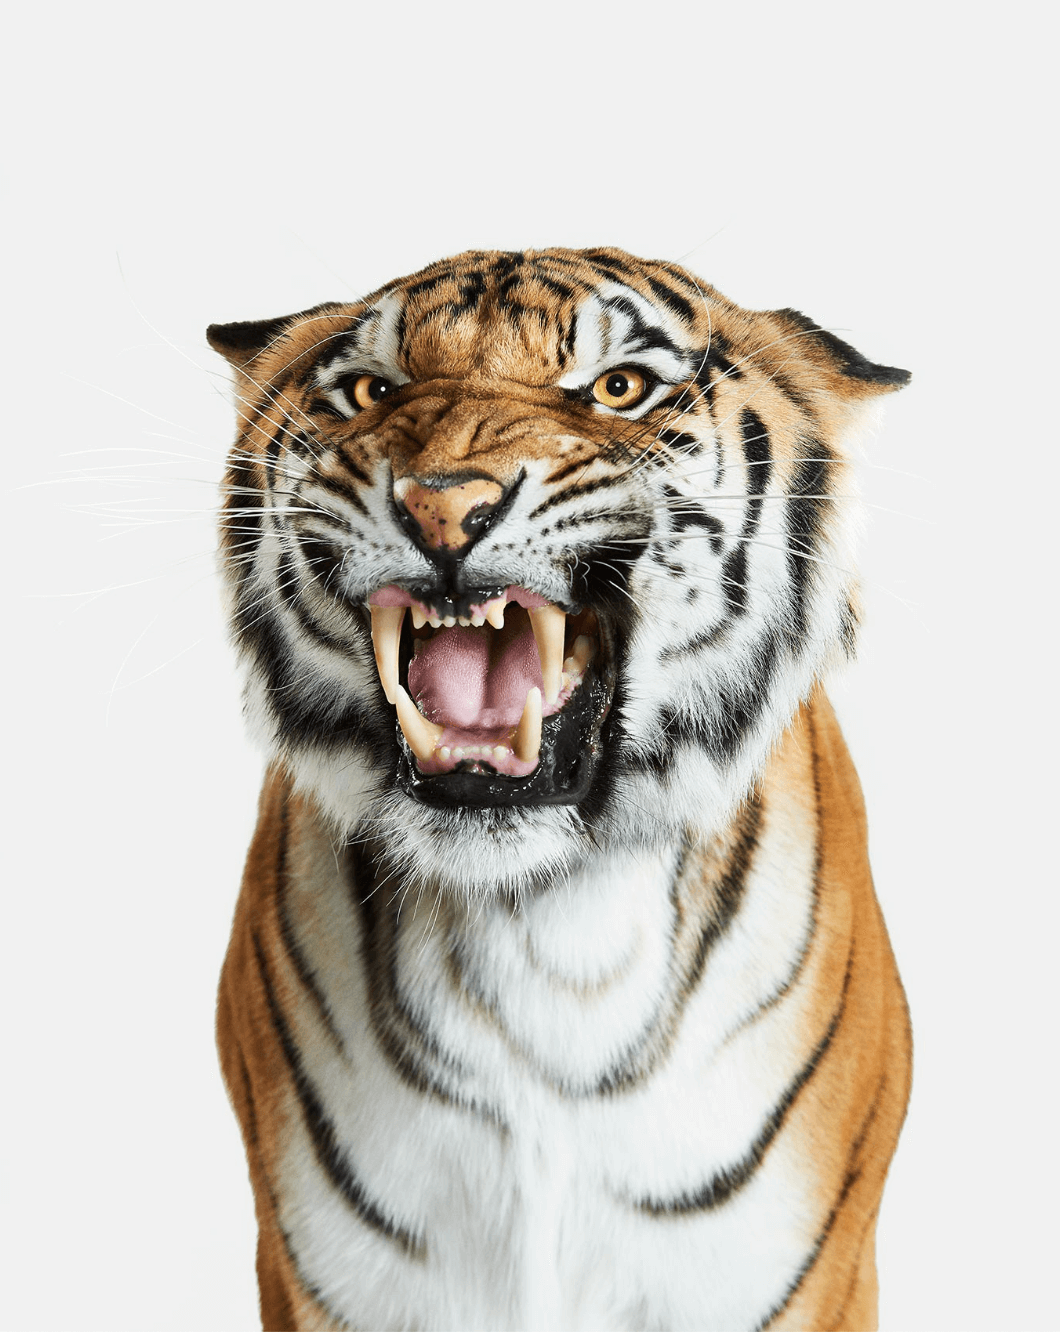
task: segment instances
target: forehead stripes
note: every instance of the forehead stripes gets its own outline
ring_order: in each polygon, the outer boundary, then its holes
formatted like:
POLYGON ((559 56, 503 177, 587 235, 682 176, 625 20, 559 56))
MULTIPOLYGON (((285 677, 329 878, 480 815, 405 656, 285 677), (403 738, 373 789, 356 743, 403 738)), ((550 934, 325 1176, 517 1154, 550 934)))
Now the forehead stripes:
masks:
POLYGON ((336 409, 348 410, 338 383, 352 372, 378 374, 399 385, 416 378, 460 378, 479 372, 570 390, 584 390, 601 372, 626 366, 649 370, 661 387, 628 415, 638 416, 653 407, 667 387, 693 376, 702 357, 695 351, 695 305, 667 280, 624 269, 617 261, 584 261, 577 265, 546 255, 485 255, 486 263, 465 267, 459 261, 427 271, 402 287, 391 288, 355 317, 346 333, 332 336, 318 363, 314 380, 336 409))

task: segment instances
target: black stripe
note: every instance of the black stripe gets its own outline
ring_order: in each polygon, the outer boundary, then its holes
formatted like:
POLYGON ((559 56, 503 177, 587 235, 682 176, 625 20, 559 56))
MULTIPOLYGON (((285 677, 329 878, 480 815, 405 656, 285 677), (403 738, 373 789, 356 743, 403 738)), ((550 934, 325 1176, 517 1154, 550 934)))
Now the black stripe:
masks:
POLYGON ((664 489, 671 530, 676 533, 684 532, 697 528, 704 529, 711 534, 709 538, 712 553, 718 556, 722 553, 724 526, 717 518, 706 512, 690 497, 683 495, 672 486, 666 485, 664 489))
MULTIPOLYGON (((663 443, 671 448, 678 449, 686 456, 693 456, 699 452, 704 442, 691 434, 668 429, 664 429, 659 432, 658 439, 663 443)), ((656 410, 668 404, 661 402, 656 405, 656 410)))
MULTIPOLYGON (((624 479, 618 476, 608 475, 602 478, 569 487, 549 496, 529 514, 528 518, 532 520, 541 516, 557 505, 580 496, 614 488, 624 479)), ((587 463, 583 460, 578 465, 583 468, 587 463)), ((594 517, 598 518, 603 516, 597 512, 594 517)))
POLYGON ((342 598, 341 589, 337 586, 329 586, 342 567, 342 557, 331 543, 312 533, 297 530, 294 535, 312 577, 337 600, 342 598))
POLYGON ((469 1072, 426 1031, 403 1001, 397 979, 392 894, 383 898, 378 863, 365 846, 356 843, 348 848, 345 875, 349 899, 361 922, 361 954, 369 991, 369 1019, 376 1040, 400 1079, 417 1092, 469 1112, 496 1129, 509 1131, 498 1110, 471 1096, 463 1096, 438 1079, 425 1064, 424 1055, 442 1069, 454 1083, 467 1082, 469 1072))
POLYGON ((844 1015, 852 971, 854 950, 851 944, 840 1000, 825 1033, 806 1062, 792 1080, 765 1120, 762 1128, 743 1159, 731 1167, 720 1170, 705 1184, 693 1193, 685 1193, 669 1200, 641 1199, 636 1204, 638 1209, 653 1216, 669 1216, 711 1210, 724 1204, 747 1184, 756 1172, 777 1135, 798 1095, 814 1075, 833 1040, 844 1015))
POLYGON ((584 472, 593 460, 584 457, 567 464, 548 476, 545 480, 545 485, 554 485, 559 483, 574 474, 584 472))
POLYGON ((776 989, 739 1023, 730 1035, 735 1036, 742 1030, 758 1021, 762 1015, 782 1000, 802 974, 817 935, 819 906, 821 894, 821 874, 823 859, 821 830, 822 824, 821 788, 819 771, 820 759, 817 742, 817 732, 812 710, 806 709, 806 719, 811 738, 810 748, 814 797, 814 861, 811 880, 811 897, 809 927, 801 948, 788 974, 776 989))
MULTIPOLYGON (((694 397, 685 386, 674 390, 666 394, 656 402, 650 409, 650 415, 657 420, 657 414, 664 412, 678 412, 681 417, 687 416, 695 410, 696 404, 694 397)), ((702 445, 702 441, 687 435, 690 445, 689 452, 696 452, 702 445)))
POLYGON ((340 1140, 335 1124, 326 1113, 317 1090, 305 1071, 300 1054, 278 1003, 259 935, 255 932, 252 939, 271 1022, 295 1086, 303 1120, 309 1134, 317 1161, 332 1184, 363 1221, 386 1238, 395 1241, 408 1256, 420 1261, 426 1259, 426 1245, 423 1238, 406 1230, 390 1217, 385 1216, 355 1174, 340 1140))
POLYGON ((279 426, 269 439, 266 447, 265 456, 266 460, 265 465, 267 483, 270 489, 275 489, 275 473, 281 447, 284 447, 281 441, 282 436, 291 437, 292 433, 289 428, 289 417, 284 415, 279 426))
MULTIPOLYGON (((261 1184, 267 1197, 272 1215, 282 1240, 286 1256, 302 1287, 337 1323, 341 1322, 339 1315, 329 1304, 323 1291, 304 1272, 296 1254, 290 1234, 283 1225, 280 1218, 280 1205, 269 1178, 261 1154, 256 1112, 249 1072, 241 1047, 236 1043, 235 1048, 239 1061, 240 1075, 246 1101, 246 1118, 243 1123, 248 1159, 254 1157, 259 1168, 261 1184)), ((250 1161, 253 1170, 254 1161, 250 1161)))
POLYGON ((602 251, 583 251, 578 258, 586 262, 591 266, 602 272, 604 276, 627 284, 631 276, 631 271, 628 266, 602 251))
POLYGON ((451 270, 448 268, 413 283, 404 289, 404 298, 409 301, 420 295, 433 290, 442 283, 451 279, 453 275, 451 270))
MULTIPOLYGON (((749 407, 742 412, 740 422, 744 456, 747 464, 747 487, 750 494, 759 495, 765 493, 772 475, 772 458, 769 434, 764 423, 749 407)), ((745 524, 745 535, 753 532, 758 520, 749 529, 745 524)))
POLYGON ((725 677, 714 686, 712 705, 708 710, 680 710, 671 705, 660 706, 654 731, 667 745, 635 753, 625 760, 632 768, 651 771, 661 777, 672 767, 674 744, 686 744, 703 749, 718 764, 729 764, 736 756, 747 734, 756 724, 766 704, 777 667, 780 648, 772 628, 765 631, 755 646, 751 660, 743 666, 738 676, 725 677))
POLYGON ((336 337, 328 340, 327 349, 320 357, 315 365, 310 365, 310 371, 315 375, 325 374, 334 365, 359 349, 358 337, 363 325, 370 324, 379 318, 379 311, 370 307, 354 316, 346 330, 336 337))
POLYGON ((487 289, 486 277, 481 271, 473 270, 458 278, 458 299, 449 303, 449 307, 453 315, 457 316, 477 309, 487 289))
POLYGON ((758 843, 762 822, 762 808, 760 798, 753 794, 745 804, 738 840, 730 853, 725 871, 718 883, 716 891, 717 910, 711 915, 700 935, 691 967, 682 987, 686 999, 695 990, 702 978, 710 952, 727 931, 738 910, 744 894, 747 879, 758 843))
MULTIPOLYGON (((351 647, 351 640, 338 637, 320 623, 301 599, 303 588, 300 575, 290 552, 285 548, 279 556, 276 589, 286 607, 295 617, 301 629, 321 645, 347 656, 351 647)), ((309 568, 310 575, 316 577, 315 569, 309 568)), ((331 568, 335 567, 335 560, 330 560, 331 568)))
MULTIPOLYGON (((345 475, 313 473, 303 484, 302 489, 318 486, 326 492, 341 498, 350 504, 355 510, 364 515, 368 515, 368 510, 361 497, 360 492, 345 475)), ((369 477, 345 458, 342 465, 352 479, 366 485, 371 481, 369 477)))
POLYGON ((742 378, 742 371, 730 358, 728 341, 716 331, 711 334, 708 346, 693 353, 697 358, 698 367, 694 377, 695 384, 702 390, 703 396, 709 408, 713 408, 713 400, 718 379, 735 380, 742 378))
POLYGON ((584 283, 576 285, 548 276, 540 267, 535 266, 532 272, 533 280, 564 301, 573 300, 581 293, 585 291, 584 283))
POLYGON ((696 312, 692 304, 667 284, 652 276, 648 276, 647 280, 652 290, 660 300, 689 324, 694 324, 696 319, 696 312))
POLYGON ((751 409, 745 409, 740 419, 744 455, 747 466, 747 488, 750 495, 740 537, 725 561, 722 571, 722 593, 728 605, 728 621, 746 612, 748 597, 748 561, 747 546, 759 526, 763 502, 761 496, 767 488, 772 472, 772 458, 768 433, 762 420, 751 409))
POLYGON ((610 311, 618 310, 628 317, 632 326, 631 340, 627 339, 623 345, 623 353, 654 349, 663 349, 677 357, 681 355, 681 351, 669 336, 660 328, 646 323, 632 300, 622 295, 604 301, 604 309, 610 311))
POLYGON ((787 564, 793 595, 791 622, 788 638, 793 651, 799 651, 804 644, 807 625, 807 602, 816 577, 813 559, 804 556, 814 556, 824 519, 832 503, 828 495, 830 450, 819 440, 810 438, 799 442, 808 455, 796 466, 786 506, 786 522, 788 534, 787 564))
MULTIPOLYGON (((763 1332, 786 1308, 816 1263, 833 1228, 846 1199, 861 1176, 861 1165, 855 1163, 878 1111, 882 1095, 886 1085, 886 1073, 882 1073, 871 1103, 849 1152, 847 1169, 835 1202, 817 1235, 808 1255, 782 1298, 755 1327, 754 1332, 763 1332)), ((839 1313, 840 1317, 849 1301, 857 1277, 860 1254, 868 1228, 876 1218, 876 1208, 870 1215, 855 1255, 852 1278, 839 1313)), ((837 1322, 833 1326, 843 1326, 837 1322)))
POLYGON ((336 1048, 343 1052, 343 1042, 334 1022, 334 1018, 320 985, 298 942, 288 908, 289 875, 288 870, 289 830, 289 816, 288 801, 286 797, 280 803, 277 834, 276 877, 276 908, 281 937, 288 957, 303 987, 312 999, 320 1020, 336 1048))
POLYGON ((261 596, 242 597, 233 616, 235 632, 252 654, 265 680, 270 706, 284 741, 297 745, 313 744, 331 753, 352 743, 367 747, 376 766, 393 773, 398 751, 392 724, 387 726, 376 708, 351 700, 347 691, 320 678, 314 681, 306 679, 306 669, 273 613, 257 604, 261 596))
POLYGON ((248 558, 251 546, 261 538, 264 504, 264 500, 253 465, 249 461, 232 460, 224 479, 224 487, 228 492, 228 499, 222 512, 222 549, 232 547, 233 566, 237 587, 237 599, 243 597, 254 574, 254 561, 248 558))

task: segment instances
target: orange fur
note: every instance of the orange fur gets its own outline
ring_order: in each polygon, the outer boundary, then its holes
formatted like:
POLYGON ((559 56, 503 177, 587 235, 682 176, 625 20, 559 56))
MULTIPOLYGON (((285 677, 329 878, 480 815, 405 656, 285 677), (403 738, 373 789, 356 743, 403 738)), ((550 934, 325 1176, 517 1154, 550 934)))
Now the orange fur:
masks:
MULTIPOLYGON (((628 1076, 640 1085, 665 1061, 702 966, 703 944, 762 817, 777 807, 798 813, 816 849, 814 928, 792 987, 775 1001, 789 1017, 791 1042, 810 1067, 761 1150, 768 1155, 782 1134, 813 1166, 816 1202, 805 1224, 817 1238, 800 1277, 760 1327, 853 1329, 876 1327, 875 1224, 885 1177, 898 1137, 909 1093, 911 1048, 905 1001, 869 872, 865 815, 858 781, 831 707, 818 686, 800 706, 751 791, 711 842, 692 846, 676 881, 672 984, 664 1014, 628 1076)), ((499 256, 471 254, 439 264, 382 291, 404 294, 406 384, 395 407, 377 408, 337 425, 322 412, 310 379, 321 349, 345 334, 367 305, 325 306, 245 335, 213 329, 212 341, 236 366, 246 425, 228 476, 234 512, 263 473, 264 443, 306 420, 335 446, 319 463, 319 476, 344 486, 385 459, 391 474, 450 534, 474 507, 492 505, 531 459, 552 463, 548 481, 560 488, 606 477, 615 421, 576 412, 555 384, 557 332, 569 324, 576 301, 555 294, 559 277, 591 287, 601 282, 600 263, 621 267, 625 284, 651 301, 662 284, 689 283, 674 266, 645 263, 616 251, 596 251, 602 261, 560 250, 540 252, 521 292, 523 318, 508 319, 498 287, 490 285, 474 311, 457 313, 471 277, 499 256), (456 495, 456 482, 471 469, 471 500, 456 495)), ((326 930, 296 887, 311 885, 321 866, 348 862, 349 846, 280 753, 267 776, 221 981, 217 1037, 224 1076, 244 1136, 259 1225, 258 1268, 263 1326, 270 1330, 344 1327, 303 1274, 281 1221, 282 1157, 294 1125, 306 1119, 307 1092, 299 1083, 295 1008, 314 1004, 325 1027, 330 1017, 291 947, 291 930, 312 936, 326 930)), ((717 379, 711 409, 724 428, 750 402, 769 428, 772 466, 786 488, 803 459, 808 419, 831 450, 859 402, 898 383, 844 366, 845 349, 790 312, 745 312, 708 286, 691 306, 698 337, 722 340, 741 375, 717 379)), ((380 1032, 385 1029, 386 929, 379 953, 363 958, 380 1032)), ((457 930, 467 907, 439 890, 431 919, 440 939, 457 930)), ((226 528, 221 547, 234 567, 246 556, 238 518, 226 528)), ((404 901, 401 880, 358 887, 382 905, 404 901)), ((845 485, 847 463, 835 453, 835 485, 845 485)), ((697 398, 685 410, 705 422, 708 408, 697 398)), ((448 552, 458 545, 443 534, 429 544, 448 552)), ((409 1262, 423 1258, 409 1240, 409 1262)), ((642 452, 664 450, 657 437, 642 452)))

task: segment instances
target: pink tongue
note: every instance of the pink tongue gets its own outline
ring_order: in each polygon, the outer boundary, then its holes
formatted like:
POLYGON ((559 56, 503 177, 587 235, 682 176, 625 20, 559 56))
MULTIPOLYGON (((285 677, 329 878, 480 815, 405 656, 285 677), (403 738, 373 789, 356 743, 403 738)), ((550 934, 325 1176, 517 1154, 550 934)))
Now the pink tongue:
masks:
POLYGON ((495 633, 487 627, 452 627, 438 630, 408 666, 409 690, 423 714, 435 723, 456 727, 504 730, 518 725, 530 687, 543 687, 536 644, 528 619, 495 633), (494 650, 490 660, 491 642, 494 650))

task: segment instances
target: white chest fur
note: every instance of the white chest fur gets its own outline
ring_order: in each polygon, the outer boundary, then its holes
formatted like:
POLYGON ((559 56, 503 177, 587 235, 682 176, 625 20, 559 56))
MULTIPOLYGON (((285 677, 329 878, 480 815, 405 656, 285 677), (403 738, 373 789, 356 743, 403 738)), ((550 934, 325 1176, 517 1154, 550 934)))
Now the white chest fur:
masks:
POLYGON ((294 849, 285 909, 301 968, 288 974, 297 1043, 320 1118, 305 1114, 306 1097, 290 1097, 287 1148, 275 1183, 288 1244, 305 1282, 335 1318, 355 1327, 518 1328, 754 1327, 785 1295, 823 1218, 798 1150, 781 1135, 751 1179, 718 1206, 679 1205, 743 1161, 805 1058, 790 1037, 791 1006, 812 980, 804 967, 782 1014, 769 1000, 788 982, 812 935, 813 839, 797 809, 774 808, 766 813, 738 913, 715 943, 694 991, 676 997, 673 976, 680 907, 673 885, 679 853, 598 860, 593 871, 517 910, 498 904, 470 910, 423 896, 388 914, 381 901, 366 915, 323 837, 294 849))

